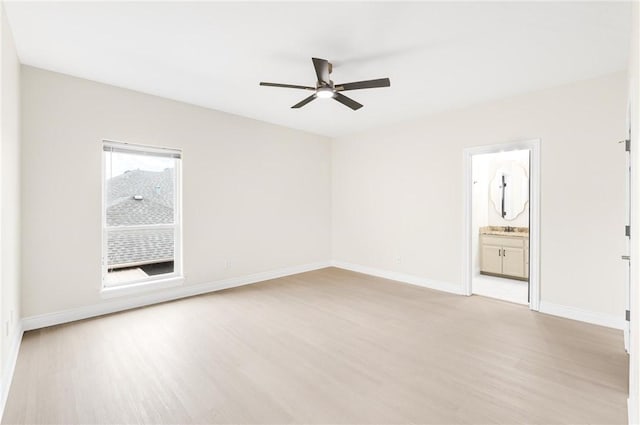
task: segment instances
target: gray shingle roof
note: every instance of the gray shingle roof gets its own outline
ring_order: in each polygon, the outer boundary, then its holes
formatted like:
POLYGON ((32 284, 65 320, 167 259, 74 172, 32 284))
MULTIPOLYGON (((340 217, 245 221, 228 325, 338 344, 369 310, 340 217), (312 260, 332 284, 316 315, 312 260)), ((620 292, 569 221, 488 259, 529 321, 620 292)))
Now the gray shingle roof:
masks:
POLYGON ((131 197, 120 200, 107 208, 107 226, 134 225, 165 224, 169 224, 173 223, 173 209, 149 199, 135 200, 131 197))
POLYGON ((109 179, 107 183, 107 226, 130 225, 161 224, 173 223, 173 204, 174 200, 173 177, 174 169, 168 169, 160 172, 137 170, 128 171, 122 174, 109 179), (136 200, 133 196, 141 196, 143 200, 136 200))
POLYGON ((150 230, 125 230, 110 232, 108 238, 108 261, 109 267, 125 267, 169 261, 174 261, 174 229, 152 229, 150 230))
MULTIPOLYGON (((174 169, 168 169, 158 172, 139 170, 131 170, 107 180, 107 202, 106 219, 108 227, 119 226, 162 224, 170 224, 174 222, 174 169)), ((143 230, 121 230, 108 232, 108 264, 109 268, 130 266, 168 261, 173 261, 174 247, 173 229, 147 229, 143 230)))

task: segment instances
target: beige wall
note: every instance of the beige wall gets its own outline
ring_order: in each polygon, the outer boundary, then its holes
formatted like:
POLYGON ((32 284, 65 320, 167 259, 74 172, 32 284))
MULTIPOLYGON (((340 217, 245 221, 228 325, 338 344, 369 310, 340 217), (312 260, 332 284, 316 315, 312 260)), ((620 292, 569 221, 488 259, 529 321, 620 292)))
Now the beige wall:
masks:
POLYGON ((431 116, 347 137, 333 140, 332 242, 333 260, 454 284, 462 287, 463 221, 463 148, 541 138, 541 301, 622 318, 624 310, 624 263, 619 259, 624 247, 624 151, 616 141, 625 139, 626 73, 618 73, 599 78, 431 116))
POLYGON ((467 147, 536 138, 542 139, 542 252, 541 289, 542 301, 618 317, 623 314, 623 240, 620 236, 624 207, 624 156, 617 141, 625 137, 626 75, 622 73, 458 110, 334 140, 93 82, 23 66, 23 317, 100 303, 100 139, 106 139, 184 148, 184 267, 188 285, 321 261, 336 260, 462 286, 462 151, 467 147))
MULTIPOLYGON (((1 131, 0 150, 0 283, 0 314, 1 320, 0 335, 2 375, 2 383, 6 385, 10 376, 11 350, 19 331, 20 305, 20 98, 19 94, 20 80, 20 68, 11 32, 1 2, 0 4, 1 67, 0 76, 1 83, 0 124, 1 131)), ((7 396, 3 391, 2 396, 7 396)))
POLYGON ((330 142, 327 138, 64 75, 24 66, 22 72, 23 154, 22 158, 23 198, 23 317, 101 303, 101 139, 108 139, 143 144, 183 148, 183 244, 185 284, 189 285, 330 260, 330 142))

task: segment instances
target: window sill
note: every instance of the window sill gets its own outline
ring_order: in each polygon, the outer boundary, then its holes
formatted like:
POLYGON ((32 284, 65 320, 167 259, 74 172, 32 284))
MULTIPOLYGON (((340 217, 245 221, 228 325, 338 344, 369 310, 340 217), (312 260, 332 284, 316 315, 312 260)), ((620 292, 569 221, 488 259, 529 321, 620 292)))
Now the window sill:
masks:
POLYGON ((182 276, 165 278, 126 285, 104 288, 100 291, 101 297, 105 299, 137 294, 144 293, 160 289, 170 288, 182 285, 184 282, 184 277, 182 276))

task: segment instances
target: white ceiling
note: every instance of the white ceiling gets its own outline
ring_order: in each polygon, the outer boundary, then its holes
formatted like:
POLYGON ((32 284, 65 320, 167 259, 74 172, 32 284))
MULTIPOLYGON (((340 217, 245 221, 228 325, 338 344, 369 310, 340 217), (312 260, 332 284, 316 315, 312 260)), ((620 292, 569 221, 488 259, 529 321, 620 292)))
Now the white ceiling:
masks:
POLYGON ((626 68, 630 29, 630 3, 611 2, 531 3, 441 2, 419 3, 367 3, 357 2, 294 3, 146 2, 136 3, 94 2, 6 2, 6 9, 22 63, 325 135, 338 136, 447 109, 602 75, 626 68), (289 107, 309 95, 307 91, 257 86, 259 81, 312 85, 316 82, 310 57, 328 58, 334 65, 332 78, 336 83, 390 77, 391 87, 345 93, 366 106, 355 112, 333 100, 319 99, 296 111, 289 107))

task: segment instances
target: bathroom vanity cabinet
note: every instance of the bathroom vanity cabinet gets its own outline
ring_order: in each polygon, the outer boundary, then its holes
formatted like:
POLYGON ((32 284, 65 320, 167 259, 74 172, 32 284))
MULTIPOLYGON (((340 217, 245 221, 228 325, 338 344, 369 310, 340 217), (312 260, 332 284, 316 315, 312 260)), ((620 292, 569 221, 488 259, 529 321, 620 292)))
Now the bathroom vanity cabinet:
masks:
POLYGON ((524 280, 528 280, 528 249, 529 245, 528 240, 528 233, 512 232, 492 232, 492 233, 480 233, 480 270, 482 274, 499 276, 524 280))

